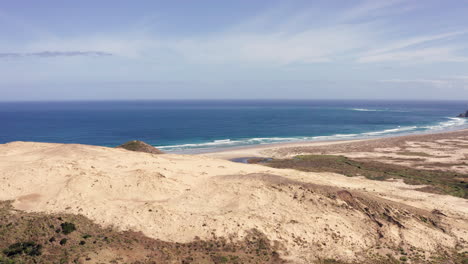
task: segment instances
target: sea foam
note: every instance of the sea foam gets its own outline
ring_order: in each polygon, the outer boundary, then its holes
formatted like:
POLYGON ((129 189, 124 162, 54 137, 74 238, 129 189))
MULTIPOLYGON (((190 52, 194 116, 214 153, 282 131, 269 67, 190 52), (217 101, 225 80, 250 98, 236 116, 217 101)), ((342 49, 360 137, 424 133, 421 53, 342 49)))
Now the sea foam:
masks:
POLYGON ((437 123, 433 125, 419 126, 400 126, 393 128, 377 131, 370 131, 361 133, 347 134, 339 134, 304 137, 269 137, 237 139, 220 139, 207 142, 160 146, 155 146, 158 148, 167 151, 180 151, 189 150, 196 151, 197 149, 201 150, 221 148, 226 148, 240 146, 258 145, 280 143, 291 142, 314 141, 346 140, 353 139, 373 138, 386 136, 419 133, 442 131, 467 127, 468 123, 466 118, 461 118, 447 117, 448 120, 437 123))
POLYGON ((409 112, 405 110, 389 109, 377 109, 359 108, 349 108, 349 110, 363 112, 409 112))

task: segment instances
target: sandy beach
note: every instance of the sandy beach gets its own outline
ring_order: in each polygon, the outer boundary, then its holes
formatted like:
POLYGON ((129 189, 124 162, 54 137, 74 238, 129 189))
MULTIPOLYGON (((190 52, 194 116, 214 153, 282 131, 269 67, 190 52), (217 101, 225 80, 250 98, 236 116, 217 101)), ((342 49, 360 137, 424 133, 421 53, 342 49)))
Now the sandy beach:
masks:
POLYGON ((420 168, 428 168, 442 166, 447 166, 451 169, 464 173, 468 172, 467 156, 468 140, 468 129, 444 132, 387 137, 367 139, 362 139, 338 141, 319 141, 305 142, 283 143, 246 147, 242 147, 200 154, 200 155, 205 156, 223 159, 232 159, 246 157, 283 158, 289 158, 297 155, 312 154, 319 154, 342 155, 355 158, 365 158, 390 163, 403 164, 408 166, 412 166, 416 165, 420 168))
MULTIPOLYGON (((206 240, 224 238, 234 241, 241 241, 253 230, 266 236, 284 261, 295 263, 309 263, 323 259, 333 259, 343 262, 377 263, 377 259, 412 257, 414 263, 422 263, 431 257, 440 256, 441 248, 448 259, 468 249, 468 202, 463 198, 419 190, 424 186, 407 184, 400 180, 373 180, 363 177, 350 177, 332 172, 315 172, 291 169, 276 168, 259 164, 245 164, 228 161, 237 157, 289 158, 297 155, 312 154, 342 155, 359 160, 369 160, 426 170, 445 170, 460 173, 460 181, 466 181, 468 149, 468 129, 444 133, 351 141, 298 143, 252 147, 198 155, 152 154, 89 145, 16 142, 0 145, 0 200, 13 200, 14 209, 30 212, 52 214, 63 213, 81 215, 104 227, 112 226, 121 231, 129 230, 141 232, 147 237, 173 243, 189 243, 197 239, 206 240)), ((96 259, 107 260, 105 253, 96 259)))

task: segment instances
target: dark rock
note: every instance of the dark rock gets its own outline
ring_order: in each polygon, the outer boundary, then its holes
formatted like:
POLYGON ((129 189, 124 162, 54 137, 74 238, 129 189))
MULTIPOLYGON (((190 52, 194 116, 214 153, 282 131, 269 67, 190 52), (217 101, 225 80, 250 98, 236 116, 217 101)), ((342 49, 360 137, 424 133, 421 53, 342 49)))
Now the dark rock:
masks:
POLYGON ((468 117, 468 110, 464 113, 462 113, 457 116, 458 117, 468 117))
POLYGON ((154 154, 163 154, 163 152, 152 146, 144 142, 136 140, 134 140, 125 143, 119 146, 117 146, 117 148, 121 148, 132 151, 143 152, 154 154))

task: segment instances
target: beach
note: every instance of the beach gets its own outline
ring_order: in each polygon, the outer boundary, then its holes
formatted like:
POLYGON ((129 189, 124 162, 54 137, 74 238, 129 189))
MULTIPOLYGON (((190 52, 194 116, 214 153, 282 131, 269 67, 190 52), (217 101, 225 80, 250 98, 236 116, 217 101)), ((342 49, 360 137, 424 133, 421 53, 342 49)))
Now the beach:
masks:
POLYGON ((462 173, 468 173, 467 155, 468 141, 468 129, 461 130, 400 136, 365 139, 348 140, 340 141, 322 141, 283 143, 234 148, 200 154, 200 155, 224 159, 233 159, 246 157, 269 158, 289 158, 297 155, 312 154, 341 155, 354 158, 369 159, 390 163, 402 164, 408 166, 416 166, 425 169, 444 167, 448 169, 458 171, 462 173))
POLYGON ((444 133, 339 142, 320 142, 271 145, 195 155, 153 154, 90 145, 23 142, 14 142, 0 145, 0 200, 12 200, 14 208, 25 212, 81 215, 104 227, 114 226, 118 231, 130 230, 142 233, 149 238, 174 243, 190 243, 196 239, 207 240, 223 238, 232 241, 242 241, 254 230, 269 240, 281 259, 294 263, 305 263, 329 257, 342 261, 369 261, 368 251, 385 259, 387 253, 399 259, 401 253, 397 248, 424 250, 424 254, 416 256, 423 259, 437 255, 441 247, 452 257, 468 248, 468 208, 466 199, 442 193, 435 187, 429 190, 423 185, 405 183, 406 179, 393 178, 376 180, 361 176, 345 176, 336 172, 316 171, 231 162, 234 157, 266 157, 286 160, 296 155, 322 155, 327 156, 343 155, 359 162, 371 160, 424 170, 440 170, 456 172, 459 181, 466 181, 468 146, 468 129, 444 133))

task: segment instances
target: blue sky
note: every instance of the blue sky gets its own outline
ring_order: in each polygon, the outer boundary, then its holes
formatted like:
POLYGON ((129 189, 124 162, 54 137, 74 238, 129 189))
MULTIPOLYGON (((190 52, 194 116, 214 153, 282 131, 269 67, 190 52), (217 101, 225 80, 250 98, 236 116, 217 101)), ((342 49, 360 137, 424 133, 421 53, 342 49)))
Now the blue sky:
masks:
POLYGON ((18 1, 2 1, 0 8, 0 84, 1 100, 66 100, 139 99, 260 99, 468 99, 468 0, 428 1, 377 0, 369 1, 203 1, 18 1))

